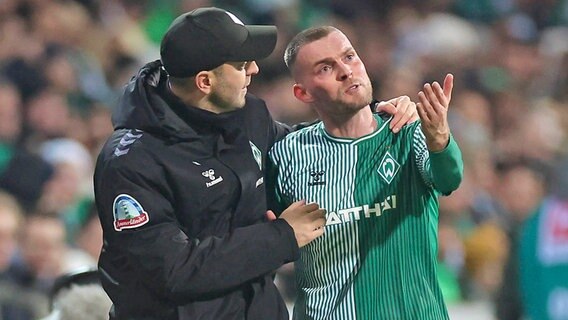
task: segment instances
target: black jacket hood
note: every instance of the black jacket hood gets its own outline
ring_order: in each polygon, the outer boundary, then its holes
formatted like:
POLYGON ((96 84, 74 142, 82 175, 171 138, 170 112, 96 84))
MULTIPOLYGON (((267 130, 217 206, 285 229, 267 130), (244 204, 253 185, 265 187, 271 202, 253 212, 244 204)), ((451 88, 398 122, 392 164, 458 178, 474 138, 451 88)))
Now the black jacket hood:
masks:
POLYGON ((191 134, 191 130, 187 124, 171 109, 160 95, 159 91, 164 89, 167 84, 167 74, 163 68, 161 62, 158 60, 149 63, 142 67, 139 71, 124 88, 123 92, 118 102, 117 108, 113 111, 112 120, 115 130, 124 128, 135 129, 167 136, 174 135, 178 136, 181 133, 191 134))

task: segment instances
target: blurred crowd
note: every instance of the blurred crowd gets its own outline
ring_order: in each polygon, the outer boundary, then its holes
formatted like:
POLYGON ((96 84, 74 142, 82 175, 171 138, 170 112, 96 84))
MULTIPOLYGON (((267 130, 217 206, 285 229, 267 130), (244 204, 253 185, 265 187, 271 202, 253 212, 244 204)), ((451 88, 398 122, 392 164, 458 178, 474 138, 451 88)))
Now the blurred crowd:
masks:
MULTIPOLYGON (((442 80, 447 72, 455 74, 455 86, 449 113, 451 129, 463 152, 466 177, 457 191, 441 200, 439 223, 439 276, 450 311, 481 305, 487 318, 478 314, 473 319, 568 319, 568 0, 246 0, 238 1, 176 0, 1 0, 0 5, 0 320, 40 319, 49 313, 49 291, 56 278, 79 267, 94 267, 102 244, 101 229, 93 203, 92 178, 94 163, 101 144, 112 131, 111 113, 121 88, 143 63, 159 58, 159 41, 171 21, 179 14, 201 6, 217 6, 228 9, 250 24, 276 24, 280 30, 276 52, 259 64, 261 71, 248 90, 265 99, 275 119, 291 124, 315 119, 314 112, 293 98, 291 81, 282 58, 284 48, 293 35, 305 27, 325 24, 339 27, 351 40, 366 66, 379 101, 405 94, 415 101, 423 83, 442 80)), ((285 298, 294 303, 293 266, 285 265, 276 277, 285 298)))

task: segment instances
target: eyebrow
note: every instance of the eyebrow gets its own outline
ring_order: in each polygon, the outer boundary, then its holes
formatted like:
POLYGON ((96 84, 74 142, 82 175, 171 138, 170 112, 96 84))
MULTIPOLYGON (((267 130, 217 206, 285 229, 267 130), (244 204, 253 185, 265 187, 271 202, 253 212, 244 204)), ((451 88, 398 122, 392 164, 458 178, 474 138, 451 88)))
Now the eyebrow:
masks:
MULTIPOLYGON (((323 63, 332 62, 334 59, 330 57, 325 57, 327 58, 324 58, 315 62, 313 65, 313 67, 318 66, 318 65, 323 63)), ((354 49, 353 47, 349 47, 343 51, 343 52, 339 55, 342 56, 351 51, 354 51, 354 49)))

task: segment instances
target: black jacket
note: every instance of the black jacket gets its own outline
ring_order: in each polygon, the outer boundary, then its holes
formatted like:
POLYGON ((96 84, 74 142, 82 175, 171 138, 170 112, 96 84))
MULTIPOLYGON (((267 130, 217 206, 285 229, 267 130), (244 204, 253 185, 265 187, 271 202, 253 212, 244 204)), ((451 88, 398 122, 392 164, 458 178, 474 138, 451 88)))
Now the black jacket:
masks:
POLYGON ((266 221, 266 194, 263 171, 268 151, 276 139, 285 134, 285 129, 272 120, 263 101, 248 95, 243 109, 223 114, 214 114, 197 108, 185 106, 168 90, 167 76, 158 61, 145 65, 126 87, 113 116, 115 131, 103 148, 97 162, 94 178, 96 203, 104 232, 104 245, 99 262, 103 286, 114 303, 110 319, 289 319, 286 307, 273 282, 273 271, 283 264, 297 259, 299 252, 293 230, 284 220, 266 221))

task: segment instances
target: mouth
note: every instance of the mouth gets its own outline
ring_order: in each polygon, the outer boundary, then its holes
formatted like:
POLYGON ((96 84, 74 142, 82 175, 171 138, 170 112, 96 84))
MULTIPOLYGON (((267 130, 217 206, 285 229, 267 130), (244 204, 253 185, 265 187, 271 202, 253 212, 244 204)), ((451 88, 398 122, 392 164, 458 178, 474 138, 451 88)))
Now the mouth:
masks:
POLYGON ((348 87, 345 91, 347 93, 351 93, 357 91, 357 90, 361 85, 359 83, 355 83, 348 87))

